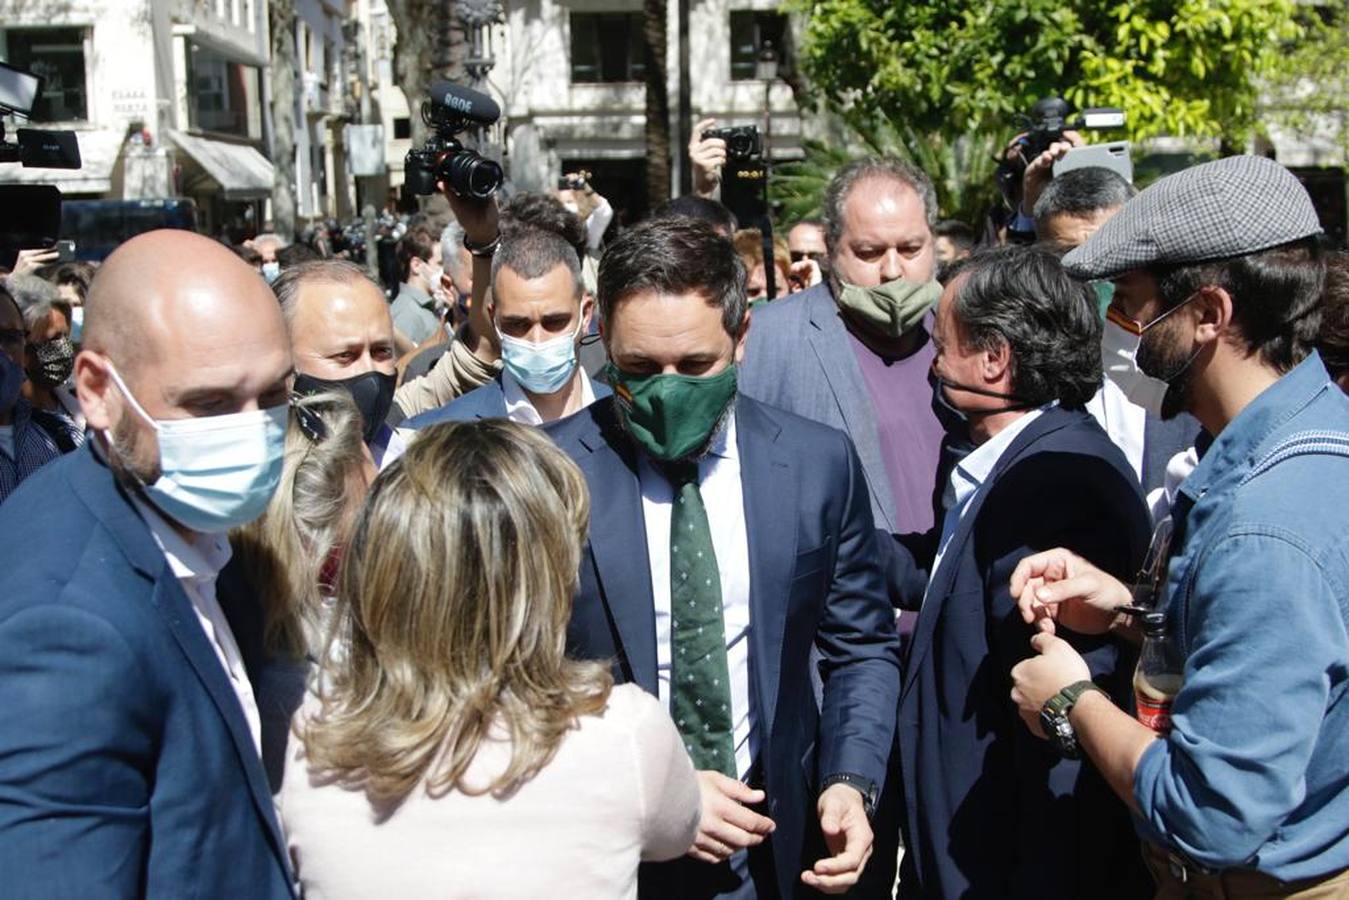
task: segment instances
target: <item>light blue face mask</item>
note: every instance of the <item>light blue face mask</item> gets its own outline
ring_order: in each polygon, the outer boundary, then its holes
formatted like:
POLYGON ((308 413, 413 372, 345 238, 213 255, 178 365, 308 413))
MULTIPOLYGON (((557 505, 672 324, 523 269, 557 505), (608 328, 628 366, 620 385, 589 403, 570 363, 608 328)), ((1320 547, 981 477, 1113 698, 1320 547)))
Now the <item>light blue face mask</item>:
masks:
POLYGON ((84 318, 84 311, 83 306, 73 306, 71 309, 71 341, 78 346, 82 341, 82 334, 84 318))
POLYGON ((578 321, 576 329, 571 333, 537 344, 499 333, 504 368, 528 391, 535 394, 551 394, 562 388, 572 376, 576 367, 576 341, 582 322, 578 321))
POLYGON ((273 262, 264 262, 261 267, 261 273, 269 285, 274 283, 279 278, 281 271, 279 262, 271 261, 273 262))
POLYGON ((133 396, 111 364, 108 369, 116 385, 134 411, 155 429, 159 447, 161 477, 152 484, 142 486, 148 498, 163 513, 195 533, 220 533, 252 522, 264 512, 279 483, 283 467, 288 408, 285 404, 268 409, 216 416, 170 420, 153 420, 133 396))

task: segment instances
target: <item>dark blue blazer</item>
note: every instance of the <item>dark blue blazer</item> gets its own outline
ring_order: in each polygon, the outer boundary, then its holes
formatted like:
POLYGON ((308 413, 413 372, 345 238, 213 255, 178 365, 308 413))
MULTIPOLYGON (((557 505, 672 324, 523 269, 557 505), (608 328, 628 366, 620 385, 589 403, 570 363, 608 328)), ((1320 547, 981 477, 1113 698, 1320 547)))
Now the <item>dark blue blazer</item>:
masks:
POLYGON ((1164 486, 1167 465, 1175 455, 1195 446, 1200 429, 1198 421, 1188 413, 1182 413, 1168 421, 1148 412, 1145 424, 1143 463, 1141 477, 1144 494, 1164 486))
MULTIPOLYGON (((456 421, 470 421, 488 418, 505 418, 507 414, 506 400, 499 373, 495 378, 441 407, 418 415, 403 423, 404 427, 419 429, 438 423, 456 421)), ((601 382, 592 380, 592 387, 596 402, 612 394, 609 387, 601 382)))
MULTIPOLYGON (((258 753, 232 687, 187 597, 148 528, 90 443, 40 471, 0 506, 0 758, 0 893, 7 897, 215 897, 288 898, 294 896, 285 846, 258 753)), ((218 595, 242 646, 257 646, 257 605, 241 602, 221 583, 218 595)))
MULTIPOLYGON (((900 895, 951 898, 1080 898, 1149 896, 1127 810, 1090 765, 1059 758, 1049 743, 1030 735, 1010 699, 1010 668, 1034 653, 1028 643, 1034 631, 1019 618, 1008 582, 1016 564, 1029 554, 1057 546, 1067 546, 1123 580, 1131 580, 1142 562, 1150 535, 1149 520, 1135 475, 1124 456, 1087 412, 1053 407, 1038 417, 1008 447, 963 515, 924 596, 940 530, 898 539, 887 548, 892 589, 919 614, 905 668, 899 711, 898 743, 901 771, 901 819, 906 845, 900 895)), ((1135 655, 1110 637, 1077 637, 1060 630, 1085 656, 1096 680, 1126 705, 1135 655)))
MULTIPOLYGON (((751 691, 768 814, 778 825, 771 839, 778 893, 790 897, 800 892, 800 872, 823 855, 815 809, 820 779, 835 773, 855 773, 883 785, 893 734, 895 703, 899 691, 898 642, 880 568, 866 484, 853 446, 843 433, 741 396, 736 411, 750 565, 751 691), (824 688, 822 707, 817 707, 810 681, 811 647, 819 648, 824 688)), ((612 399, 604 399, 578 414, 545 427, 554 440, 582 468, 591 492, 590 534, 581 564, 579 589, 568 633, 569 651, 580 657, 612 660, 616 678, 658 693, 654 606, 636 452, 618 425, 612 399)))

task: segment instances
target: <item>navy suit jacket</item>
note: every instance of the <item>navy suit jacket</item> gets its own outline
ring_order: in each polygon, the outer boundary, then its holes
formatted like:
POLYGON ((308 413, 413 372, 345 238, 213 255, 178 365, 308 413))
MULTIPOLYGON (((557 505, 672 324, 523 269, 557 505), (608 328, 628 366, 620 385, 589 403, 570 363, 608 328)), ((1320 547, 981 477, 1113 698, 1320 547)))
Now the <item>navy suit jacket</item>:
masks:
POLYGON ((1200 430, 1199 422, 1187 413, 1182 413, 1168 421, 1148 412, 1145 424, 1143 465, 1141 475, 1142 485, 1145 493, 1164 486, 1167 465, 1174 456, 1194 446, 1200 430))
MULTIPOLYGON (((293 897, 287 854, 258 752, 230 682, 187 597, 146 525, 90 443, 38 472, 0 507, 0 782, 0 890, 7 897, 293 897)), ((241 603, 222 582, 218 595, 243 648, 256 646, 257 604, 241 603)))
MULTIPOLYGON (((1033 653, 1029 643, 1033 630, 1021 620, 1008 584, 1016 564, 1029 554, 1057 546, 1068 547, 1128 582, 1142 563, 1150 535, 1148 516, 1136 478, 1124 455, 1087 412, 1053 407, 1036 418, 1008 447, 966 509, 928 586, 940 526, 927 534, 901 537, 887 548, 892 588, 911 609, 921 607, 906 664, 899 711, 902 821, 906 844, 902 896, 1014 898, 1132 897, 1149 895, 1128 813, 1091 765, 1059 758, 1049 743, 1030 735, 1010 700, 1010 668, 1033 653)), ((1134 654, 1109 637, 1077 637, 1060 630, 1086 658, 1096 680, 1127 708, 1134 654)))
MULTIPOLYGON (((736 410, 750 567, 750 686, 768 814, 777 824, 771 839, 778 893, 792 897, 800 891, 800 872, 823 855, 815 809, 820 779, 836 773, 853 773, 883 784, 894 731, 895 702, 899 691, 898 642, 880 568, 865 481, 850 441, 840 432, 740 396, 736 410), (817 707, 809 676, 811 647, 819 648, 824 689, 822 706, 817 707)), ((568 633, 569 651, 578 657, 612 660, 615 677, 658 694, 654 605, 636 451, 620 429, 611 397, 545 428, 582 469, 591 492, 590 534, 581 564, 579 588, 568 633)))
MULTIPOLYGON (((418 415, 403 423, 405 427, 419 429, 443 422, 458 421, 470 421, 488 418, 507 418, 507 405, 499 373, 494 379, 439 408, 418 415)), ((610 395, 611 389, 601 382, 592 380, 592 386, 596 402, 610 395)))

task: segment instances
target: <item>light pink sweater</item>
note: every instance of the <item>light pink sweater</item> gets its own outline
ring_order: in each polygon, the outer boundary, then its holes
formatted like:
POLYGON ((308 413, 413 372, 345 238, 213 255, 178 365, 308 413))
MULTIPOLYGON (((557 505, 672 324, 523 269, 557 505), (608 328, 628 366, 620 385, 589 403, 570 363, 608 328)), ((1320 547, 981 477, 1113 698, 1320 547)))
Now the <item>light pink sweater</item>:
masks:
MULTIPOLYGON (((700 815, 700 796, 694 772, 673 725, 659 701, 632 685, 616 686, 602 715, 582 717, 579 728, 568 733, 551 763, 507 800, 452 791, 435 799, 419 787, 382 822, 362 792, 311 782, 302 747, 294 740, 277 801, 306 900, 335 898, 545 898, 552 897, 635 898, 638 861, 671 859, 682 855, 692 845, 700 815)), ((485 744, 469 769, 468 784, 486 784, 506 766, 508 743, 485 744)))

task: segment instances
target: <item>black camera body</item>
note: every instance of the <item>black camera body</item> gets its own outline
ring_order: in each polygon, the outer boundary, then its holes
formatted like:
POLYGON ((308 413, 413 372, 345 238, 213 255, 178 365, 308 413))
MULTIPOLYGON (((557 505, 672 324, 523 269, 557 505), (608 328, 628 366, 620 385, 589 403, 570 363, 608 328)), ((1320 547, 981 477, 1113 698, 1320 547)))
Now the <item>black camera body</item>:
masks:
POLYGON ((1028 115, 1017 116, 1017 123, 1026 132, 1017 142, 1020 152, 1019 157, 1008 155, 1002 159, 995 174, 999 189, 1013 208, 1020 201, 1021 179, 1029 162, 1047 150, 1053 143, 1062 140, 1065 130, 1106 130, 1125 126, 1125 113, 1119 108, 1089 108, 1075 116, 1071 107, 1062 97, 1047 97, 1036 102, 1028 115))
POLYGON ((1055 142, 1062 140, 1064 131, 1073 129, 1100 130, 1124 127, 1126 114, 1118 108, 1095 108, 1085 110, 1074 119, 1070 105, 1060 97, 1051 97, 1038 100, 1032 108, 1030 115, 1023 119, 1027 126, 1023 153, 1027 159, 1033 158, 1048 149, 1055 142))
POLYGON ((499 164, 462 145, 455 135, 465 130, 494 124, 500 116, 499 106, 485 94, 440 80, 431 86, 429 99, 422 102, 421 111, 423 122, 435 132, 421 147, 409 150, 405 158, 405 183, 413 193, 424 196, 435 193, 437 182, 444 182, 458 195, 484 199, 496 192, 504 182, 504 172, 499 164))
POLYGON ((762 144, 757 125, 744 126, 707 130, 702 133, 703 139, 721 139, 726 142, 728 160, 743 160, 755 158, 762 156, 762 144))

